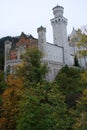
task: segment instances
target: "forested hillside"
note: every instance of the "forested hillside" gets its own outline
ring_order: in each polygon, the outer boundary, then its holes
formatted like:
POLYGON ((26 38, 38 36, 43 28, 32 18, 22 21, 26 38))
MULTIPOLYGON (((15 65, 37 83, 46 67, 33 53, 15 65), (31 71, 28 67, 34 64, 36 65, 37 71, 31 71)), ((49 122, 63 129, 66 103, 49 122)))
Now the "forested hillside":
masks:
POLYGON ((50 82, 50 83, 45 80, 45 76, 48 70, 47 69, 47 64, 41 64, 41 60, 42 54, 39 50, 35 48, 31 48, 22 56, 23 60, 23 62, 17 66, 17 73, 14 74, 16 75, 8 75, 7 81, 5 83, 4 80, 3 73, 0 73, 0 126, 0 130, 25 130, 23 129, 30 130, 86 130, 87 128, 87 71, 84 71, 78 68, 70 68, 67 66, 63 67, 58 74, 53 82, 50 82))

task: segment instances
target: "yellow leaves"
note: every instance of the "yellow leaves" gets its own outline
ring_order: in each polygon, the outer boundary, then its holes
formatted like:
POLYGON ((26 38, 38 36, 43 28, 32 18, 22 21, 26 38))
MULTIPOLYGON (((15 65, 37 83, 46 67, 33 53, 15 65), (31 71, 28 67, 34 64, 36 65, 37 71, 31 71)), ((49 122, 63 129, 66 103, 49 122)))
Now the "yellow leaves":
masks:
POLYGON ((2 96, 7 98, 9 95, 10 92, 11 94, 12 90, 13 89, 9 89, 9 88, 5 90, 3 94, 4 95, 2 96))
POLYGON ((77 53, 79 57, 83 57, 87 56, 87 50, 78 50, 78 52, 77 53))
POLYGON ((85 72, 81 73, 81 81, 87 83, 87 71, 83 71, 85 72))
POLYGON ((4 117, 8 120, 7 121, 5 124, 7 125, 6 129, 8 127, 9 130, 11 129, 11 130, 15 128, 16 117, 18 114, 18 108, 19 110, 18 104, 19 102, 22 98, 22 96, 24 92, 23 84, 21 78, 19 78, 13 75, 9 75, 7 79, 7 83, 8 87, 4 92, 2 96, 3 98, 2 97, 3 101, 3 110, 4 108, 3 117, 4 117))
POLYGON ((87 88, 85 89, 84 89, 83 93, 79 100, 77 102, 78 106, 82 108, 80 109, 84 109, 84 112, 87 106, 87 88))
POLYGON ((82 55, 82 57, 87 56, 87 35, 85 34, 81 34, 80 37, 80 39, 78 43, 77 42, 77 46, 80 50, 78 52, 81 58, 82 55))
POLYGON ((20 89, 23 85, 22 80, 19 78, 15 76, 11 75, 9 75, 7 79, 7 85, 10 87, 20 87, 20 89))
POLYGON ((80 121, 76 122, 77 123, 73 126, 74 130, 75 130, 79 129, 81 125, 81 121, 79 120, 80 121))
POLYGON ((23 61, 15 66, 18 68, 22 68, 24 63, 23 61))
POLYGON ((87 87, 83 92, 83 94, 81 98, 82 103, 83 105, 87 105, 87 87))
POLYGON ((87 97, 87 88, 86 88, 83 93, 84 96, 87 97))
POLYGON ((11 105, 18 101, 21 97, 21 96, 23 93, 23 84, 21 79, 13 76, 14 75, 9 75, 7 79, 7 84, 9 87, 5 90, 3 94, 3 98, 4 104, 3 104, 5 108, 6 106, 9 107, 10 106, 11 108, 11 105))
POLYGON ((73 130, 79 130, 79 129, 84 127, 84 129, 86 125, 87 127, 87 88, 85 89, 84 90, 82 96, 82 98, 81 96, 78 102, 77 100, 77 115, 75 123, 73 128, 75 129, 73 130))
POLYGON ((68 111, 69 114, 74 116, 75 114, 75 110, 72 108, 71 107, 68 111))
POLYGON ((83 125, 84 127, 85 122, 86 114, 87 113, 83 112, 81 114, 80 112, 80 117, 77 118, 75 124, 73 126, 74 130, 79 130, 83 125))
MULTIPOLYGON (((86 85, 87 85, 87 71, 86 71, 82 73, 81 74, 81 81, 79 82, 81 82, 86 85)), ((87 105, 87 88, 85 89, 84 89, 81 99, 81 103, 86 103, 87 105)))
POLYGON ((77 46, 78 49, 77 54, 79 57, 83 57, 87 56, 87 34, 82 32, 79 28, 76 33, 76 36, 75 34, 71 40, 72 43, 77 46))

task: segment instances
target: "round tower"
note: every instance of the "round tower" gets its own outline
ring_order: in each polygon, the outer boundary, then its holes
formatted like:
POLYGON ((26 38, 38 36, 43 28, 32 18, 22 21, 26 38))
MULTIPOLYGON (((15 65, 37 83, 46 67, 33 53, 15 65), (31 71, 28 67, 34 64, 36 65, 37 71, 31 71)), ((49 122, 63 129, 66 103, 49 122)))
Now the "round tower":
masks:
POLYGON ((63 52, 62 52, 64 57, 63 58, 64 64, 69 64, 69 63, 68 59, 69 60, 68 56, 69 58, 69 48, 67 34, 67 19, 63 16, 64 10, 65 9, 61 6, 57 5, 57 6, 53 8, 53 13, 54 17, 55 18, 51 19, 51 23, 53 31, 53 40, 54 44, 62 48, 63 52))
POLYGON ((53 36, 54 44, 58 45, 59 46, 64 46, 64 44, 67 40, 67 28, 66 30, 67 24, 67 19, 64 17, 63 16, 64 8, 61 6, 57 5, 57 6, 53 8, 53 11, 54 17, 55 18, 51 19, 51 23, 53 30, 53 36))

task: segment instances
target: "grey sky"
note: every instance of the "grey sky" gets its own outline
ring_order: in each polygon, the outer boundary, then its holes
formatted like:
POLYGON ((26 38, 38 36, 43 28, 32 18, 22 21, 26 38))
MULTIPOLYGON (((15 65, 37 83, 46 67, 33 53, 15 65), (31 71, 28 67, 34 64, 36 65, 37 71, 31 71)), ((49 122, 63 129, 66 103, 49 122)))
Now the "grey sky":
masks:
POLYGON ((68 24, 67 28, 68 34, 71 32, 73 27, 77 28, 76 29, 81 27, 82 26, 87 24, 87 0, 0 0, 0 38, 6 36, 10 35, 13 36, 17 36, 21 34, 21 32, 23 32, 27 34, 31 34, 35 37, 37 37, 37 28, 41 26, 41 25, 45 27, 46 27, 47 31, 47 41, 53 42, 52 41, 52 28, 50 23, 50 19, 54 18, 53 17, 53 15, 52 8, 58 4, 64 7, 64 15, 68 20, 68 24))

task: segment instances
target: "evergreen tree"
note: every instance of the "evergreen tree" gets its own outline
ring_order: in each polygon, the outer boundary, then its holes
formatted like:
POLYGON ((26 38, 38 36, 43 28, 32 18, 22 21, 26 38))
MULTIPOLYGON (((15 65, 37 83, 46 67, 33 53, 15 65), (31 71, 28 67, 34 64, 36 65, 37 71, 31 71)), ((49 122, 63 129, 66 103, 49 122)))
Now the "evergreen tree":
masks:
POLYGON ((81 97, 77 102, 77 106, 76 113, 75 123, 73 127, 74 129, 75 130, 86 130, 87 128, 87 87, 83 92, 82 96, 81 97))
POLYGON ((81 73, 82 73, 80 69, 76 68, 70 68, 66 66, 62 68, 56 77, 56 78, 55 80, 60 87, 60 91, 65 95, 66 101, 68 107, 72 108, 76 107, 76 101, 80 96, 82 92, 85 87, 86 86, 82 84, 83 82, 81 79, 81 73))
POLYGON ((67 108, 65 103, 64 102, 64 97, 59 90, 57 85, 56 85, 49 83, 45 83, 45 82, 42 84, 37 84, 33 87, 30 87, 25 90, 24 96, 23 100, 20 101, 19 110, 19 116, 17 118, 17 130, 25 130, 23 129, 30 130, 62 130, 62 129, 67 130, 70 126, 71 121, 70 118, 67 113, 67 108))
POLYGON ((30 130, 46 130, 50 129, 51 130, 55 130, 60 129, 60 130, 64 129, 67 130, 70 126, 71 121, 70 118, 67 113, 67 108, 65 102, 65 98, 61 93, 57 84, 53 83, 48 83, 45 79, 45 75, 47 71, 46 66, 47 65, 42 64, 41 61, 42 54, 39 50, 35 48, 31 48, 31 49, 27 51, 23 57, 23 63, 20 65, 19 66, 18 71, 19 75, 23 80, 24 84, 25 88, 25 92, 24 92, 22 100, 19 103, 19 115, 17 118, 17 130, 25 130, 23 129, 30 130))

